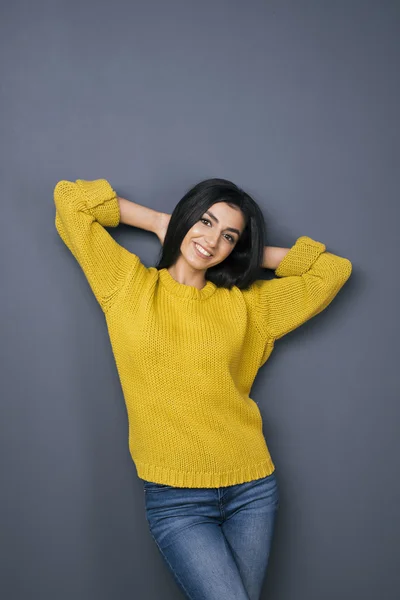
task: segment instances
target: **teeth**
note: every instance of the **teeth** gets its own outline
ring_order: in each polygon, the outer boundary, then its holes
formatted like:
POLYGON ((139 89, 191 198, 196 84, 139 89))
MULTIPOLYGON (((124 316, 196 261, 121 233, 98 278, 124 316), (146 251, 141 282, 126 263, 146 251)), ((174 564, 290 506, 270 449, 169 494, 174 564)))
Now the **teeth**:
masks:
POLYGON ((196 243, 195 244, 196 246, 200 252, 206 256, 210 256, 212 255, 207 252, 200 246, 196 243))

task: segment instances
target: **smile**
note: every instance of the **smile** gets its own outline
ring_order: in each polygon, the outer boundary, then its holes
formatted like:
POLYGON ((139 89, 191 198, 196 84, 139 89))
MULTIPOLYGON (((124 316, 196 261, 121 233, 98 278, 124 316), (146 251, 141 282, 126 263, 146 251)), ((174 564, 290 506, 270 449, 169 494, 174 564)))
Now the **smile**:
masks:
POLYGON ((195 242, 194 243, 194 244, 197 254, 205 258, 208 258, 212 256, 212 255, 207 252, 204 248, 195 242))

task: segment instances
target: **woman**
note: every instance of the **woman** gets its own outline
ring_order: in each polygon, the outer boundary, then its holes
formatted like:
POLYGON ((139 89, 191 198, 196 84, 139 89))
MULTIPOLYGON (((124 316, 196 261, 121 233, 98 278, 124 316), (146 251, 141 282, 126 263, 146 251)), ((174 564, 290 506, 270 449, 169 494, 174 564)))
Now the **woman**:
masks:
POLYGON ((81 266, 105 317, 128 413, 130 452, 139 477, 144 481, 146 516, 155 542, 180 588, 191 600, 258 600, 267 566, 279 496, 275 468, 263 435, 261 413, 249 394, 258 369, 268 360, 277 339, 298 327, 328 306, 352 273, 350 260, 327 252, 324 244, 302 235, 290 249, 264 246, 265 223, 260 209, 250 196, 227 179, 206 179, 187 192, 169 216, 119 197, 105 178, 92 181, 61 181, 55 186, 56 230, 81 266), (123 223, 155 232, 163 246, 157 267, 145 267, 139 257, 118 244, 105 229, 123 223), (269 280, 260 279, 261 268, 274 269, 276 277, 269 280))

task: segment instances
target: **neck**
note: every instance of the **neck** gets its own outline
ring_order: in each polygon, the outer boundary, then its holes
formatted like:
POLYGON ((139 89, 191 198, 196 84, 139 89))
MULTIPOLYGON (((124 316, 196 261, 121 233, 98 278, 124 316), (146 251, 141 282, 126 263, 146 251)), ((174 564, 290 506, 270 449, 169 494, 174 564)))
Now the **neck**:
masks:
POLYGON ((194 269, 188 265, 185 261, 179 260, 176 263, 167 269, 170 274, 177 282, 182 284, 191 286, 196 288, 200 290, 205 286, 207 282, 205 278, 206 270, 202 270, 194 269))

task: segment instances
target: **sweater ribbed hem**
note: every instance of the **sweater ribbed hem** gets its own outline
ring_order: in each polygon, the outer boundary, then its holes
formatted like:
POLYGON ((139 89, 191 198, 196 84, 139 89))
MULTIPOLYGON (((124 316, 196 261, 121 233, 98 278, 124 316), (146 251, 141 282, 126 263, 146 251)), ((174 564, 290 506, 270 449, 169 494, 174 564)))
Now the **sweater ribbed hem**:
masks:
POLYGON ((138 476, 141 479, 174 487, 203 488, 215 488, 228 486, 248 482, 268 476, 275 470, 275 465, 270 457, 260 463, 231 471, 218 473, 196 472, 184 472, 178 471, 164 467, 143 463, 139 461, 134 461, 138 476))

